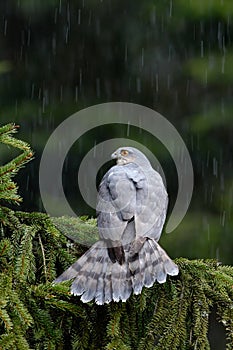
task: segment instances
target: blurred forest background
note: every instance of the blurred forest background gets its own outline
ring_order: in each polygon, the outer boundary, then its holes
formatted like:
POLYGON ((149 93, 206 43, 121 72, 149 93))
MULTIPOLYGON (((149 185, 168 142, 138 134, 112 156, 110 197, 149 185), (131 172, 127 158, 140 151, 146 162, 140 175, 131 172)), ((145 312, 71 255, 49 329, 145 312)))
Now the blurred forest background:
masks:
MULTIPOLYGON (((14 122, 20 125, 20 131, 17 137, 30 143, 35 152, 35 159, 20 172, 16 179, 24 201, 18 209, 28 211, 44 211, 39 192, 38 177, 40 158, 47 140, 55 128, 70 115, 81 109, 100 103, 115 101, 133 102, 153 109, 165 116, 176 128, 188 147, 194 167, 195 185, 191 206, 182 223, 172 234, 163 234, 162 244, 172 257, 205 258, 216 258, 227 264, 233 264, 233 236, 232 199, 233 189, 232 172, 233 136, 232 132, 233 118, 233 4, 231 0, 143 0, 116 1, 104 0, 59 0, 0 0, 0 124, 14 122)), ((177 179, 175 166, 166 149, 148 133, 131 128, 129 135, 126 128, 112 124, 112 128, 100 127, 81 137, 70 150, 64 169, 64 185, 68 200, 78 215, 94 215, 94 211, 86 205, 78 191, 77 180, 78 167, 82 159, 94 144, 115 137, 131 138, 143 144, 153 152, 161 163, 166 176, 171 210, 177 194, 177 179)), ((13 157, 12 149, 1 147, 0 152, 1 165, 13 157)))

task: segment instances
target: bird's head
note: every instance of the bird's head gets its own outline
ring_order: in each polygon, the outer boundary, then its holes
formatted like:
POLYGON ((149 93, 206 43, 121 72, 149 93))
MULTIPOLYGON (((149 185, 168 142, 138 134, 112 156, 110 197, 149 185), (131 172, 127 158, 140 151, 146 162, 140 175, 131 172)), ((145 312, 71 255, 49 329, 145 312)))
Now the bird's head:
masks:
POLYGON ((116 159, 118 165, 125 165, 131 163, 135 163, 139 165, 142 165, 146 163, 149 165, 150 165, 149 161, 143 153, 137 149, 132 147, 121 147, 117 149, 111 156, 112 159, 116 159))

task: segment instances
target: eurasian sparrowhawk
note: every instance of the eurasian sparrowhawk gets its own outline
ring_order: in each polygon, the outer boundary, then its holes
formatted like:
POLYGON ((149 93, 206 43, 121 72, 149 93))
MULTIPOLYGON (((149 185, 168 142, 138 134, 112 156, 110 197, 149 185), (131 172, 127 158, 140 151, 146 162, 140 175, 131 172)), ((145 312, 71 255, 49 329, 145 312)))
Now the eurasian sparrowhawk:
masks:
POLYGON ((167 275, 177 275, 179 271, 177 266, 168 256, 158 243, 166 216, 168 198, 166 190, 161 177, 152 167, 149 161, 143 153, 132 147, 122 147, 112 154, 112 158, 117 160, 117 165, 113 166, 105 175, 100 183, 97 204, 97 221, 100 239, 93 246, 59 277, 54 281, 57 283, 66 280, 74 279, 70 291, 75 295, 82 295, 81 299, 84 303, 94 299, 97 304, 102 304, 114 301, 126 301, 132 293, 140 294, 143 287, 151 287, 156 280, 160 283, 165 283, 167 275))

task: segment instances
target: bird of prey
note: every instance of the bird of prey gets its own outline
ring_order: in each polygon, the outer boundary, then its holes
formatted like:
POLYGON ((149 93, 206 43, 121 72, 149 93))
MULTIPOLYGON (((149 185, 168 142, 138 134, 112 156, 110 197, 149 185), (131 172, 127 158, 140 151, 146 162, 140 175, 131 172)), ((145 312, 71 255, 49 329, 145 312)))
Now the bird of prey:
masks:
POLYGON ((53 282, 57 283, 67 280, 74 279, 71 286, 71 294, 80 295, 83 302, 88 302, 94 299, 96 303, 100 305, 114 301, 126 301, 132 293, 140 294, 143 287, 151 287, 156 280, 160 283, 166 282, 167 275, 175 276, 179 273, 178 267, 169 257, 157 242, 160 237, 166 216, 168 198, 166 190, 161 177, 152 167, 149 161, 143 153, 134 147, 121 147, 112 154, 112 158, 116 160, 116 164, 104 176, 100 184, 97 202, 97 222, 100 239, 82 256, 60 276, 53 282))

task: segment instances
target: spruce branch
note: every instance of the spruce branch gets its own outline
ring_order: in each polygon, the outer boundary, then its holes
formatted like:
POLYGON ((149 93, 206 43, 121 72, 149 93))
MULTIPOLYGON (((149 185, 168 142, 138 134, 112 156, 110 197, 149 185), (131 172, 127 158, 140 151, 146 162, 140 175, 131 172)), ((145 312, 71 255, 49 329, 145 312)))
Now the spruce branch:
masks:
MULTIPOLYGON (((0 348, 10 340, 22 319, 25 326, 20 328, 20 335, 31 348, 55 348, 59 345, 61 349, 138 349, 209 349, 208 331, 211 308, 216 307, 219 322, 223 324, 226 330, 228 350, 232 344, 233 332, 232 312, 233 308, 233 267, 219 265, 216 261, 208 260, 194 260, 180 259, 176 260, 181 272, 176 278, 169 278, 164 285, 155 284, 152 288, 145 288, 140 296, 133 296, 125 303, 114 303, 101 307, 94 304, 83 304, 79 299, 70 294, 70 282, 54 285, 51 280, 80 255, 79 247, 68 252, 67 244, 69 240, 54 225, 53 221, 46 214, 15 212, 3 206, 1 224, 2 222, 4 240, 0 244, 0 259, 6 261, 1 265, 3 269, 0 279, 1 300, 5 301, 0 310, 0 317, 5 325, 0 340, 0 348), (46 274, 48 280, 44 283, 46 274), (23 256, 26 260, 22 263, 23 256), (14 313, 11 306, 15 307, 14 313), (35 268, 30 267, 35 264, 35 268)), ((74 231, 79 224, 84 228, 85 222, 77 219, 74 225, 74 231)), ((68 228, 72 231, 73 217, 68 228)), ((8 348, 17 349, 15 345, 8 348)), ((15 338, 14 344, 18 344, 15 338)))
POLYGON ((16 184, 12 181, 12 177, 16 175, 20 168, 22 168, 25 164, 31 160, 33 156, 33 152, 30 147, 26 142, 17 139, 12 135, 17 132, 18 126, 14 124, 8 124, 0 127, 0 143, 11 147, 16 148, 22 151, 18 156, 10 161, 6 164, 0 167, 0 200, 4 200, 6 202, 13 203, 17 204, 22 201, 21 197, 17 193, 17 188, 16 184))

